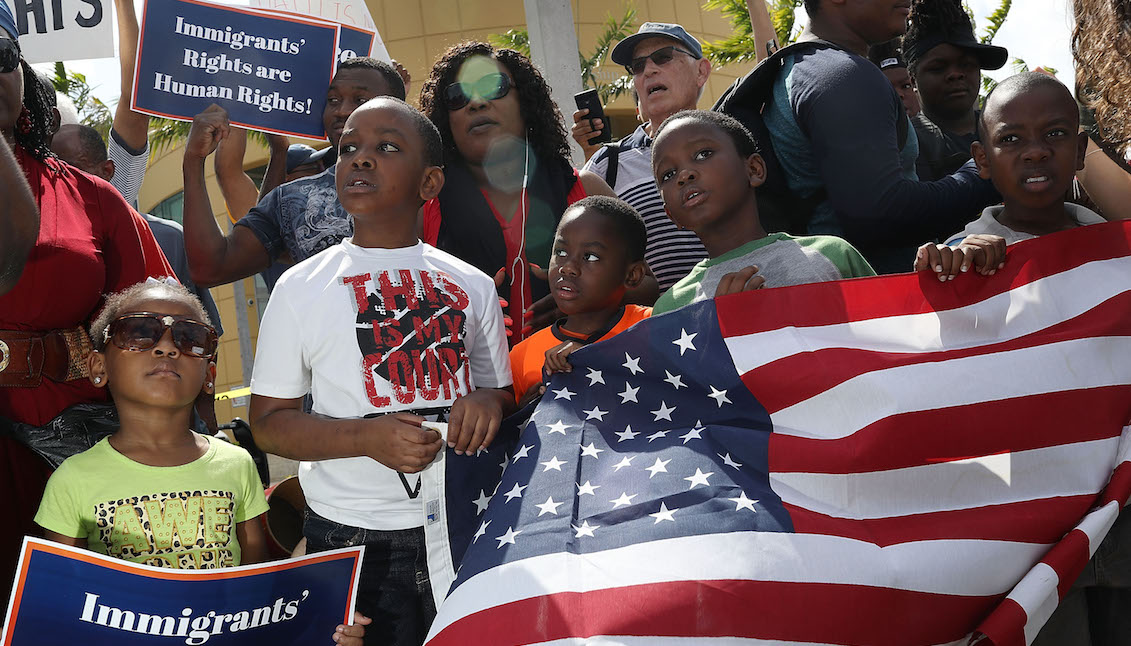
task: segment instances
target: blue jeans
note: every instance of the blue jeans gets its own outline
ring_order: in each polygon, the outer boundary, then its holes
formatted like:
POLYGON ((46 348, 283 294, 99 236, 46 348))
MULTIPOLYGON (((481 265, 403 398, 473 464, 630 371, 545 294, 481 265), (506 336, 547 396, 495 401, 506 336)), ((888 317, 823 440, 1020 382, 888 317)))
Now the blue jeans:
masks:
POLYGON ((366 627, 365 645, 421 646, 436 613, 428 572, 423 528, 391 531, 369 530, 343 525, 325 518, 307 508, 304 513, 303 533, 307 540, 309 553, 360 545, 366 546, 361 569, 356 607, 358 612, 373 619, 373 623, 366 627))

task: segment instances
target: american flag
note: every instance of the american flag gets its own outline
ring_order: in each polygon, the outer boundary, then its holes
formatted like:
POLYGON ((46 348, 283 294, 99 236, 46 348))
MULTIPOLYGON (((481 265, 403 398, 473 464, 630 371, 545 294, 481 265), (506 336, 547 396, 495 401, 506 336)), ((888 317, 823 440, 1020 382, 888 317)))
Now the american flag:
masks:
POLYGON ((557 375, 517 439, 478 457, 447 457, 446 519, 454 581, 430 632, 429 644, 844 644, 876 646, 1030 642, 1083 567, 1131 492, 1131 272, 1131 224, 1085 227, 1011 247, 1006 267, 990 278, 967 274, 941 285, 929 272, 759 291, 705 302, 645 321, 614 339, 574 353, 572 373, 557 375))

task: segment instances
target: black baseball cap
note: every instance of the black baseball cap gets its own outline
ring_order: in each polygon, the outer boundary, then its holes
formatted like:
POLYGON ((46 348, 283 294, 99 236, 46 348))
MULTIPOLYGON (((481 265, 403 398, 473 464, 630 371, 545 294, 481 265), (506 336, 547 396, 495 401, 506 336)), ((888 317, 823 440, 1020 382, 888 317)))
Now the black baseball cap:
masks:
POLYGON ((1002 68, 1008 60, 1008 50, 1002 47, 981 43, 975 37, 972 27, 968 23, 964 25, 953 25, 932 33, 926 34, 908 47, 905 40, 903 52, 909 66, 914 67, 925 54, 935 47, 941 44, 948 44, 971 53, 977 58, 980 69, 995 70, 1002 68))

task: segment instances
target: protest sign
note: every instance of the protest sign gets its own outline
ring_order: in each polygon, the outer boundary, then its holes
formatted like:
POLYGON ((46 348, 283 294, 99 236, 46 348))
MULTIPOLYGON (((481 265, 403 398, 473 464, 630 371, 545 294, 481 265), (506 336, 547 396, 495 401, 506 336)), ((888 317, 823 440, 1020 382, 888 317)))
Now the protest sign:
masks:
POLYGON ((15 17, 21 49, 24 57, 29 63, 37 63, 111 57, 115 55, 113 38, 114 28, 111 10, 113 4, 112 0, 0 0, 7 3, 15 17))
POLYGON ((352 548, 320 553, 297 559, 215 570, 177 570, 146 566, 39 539, 25 538, 6 619, 2 646, 49 643, 134 645, 183 643, 190 646, 236 644, 243 646, 286 644, 329 643, 335 627, 352 619, 363 548, 352 548))
MULTIPOLYGON (((336 52, 336 61, 335 66, 351 58, 363 56, 370 56, 375 44, 380 40, 375 31, 354 25, 340 24, 339 43, 336 52)), ((292 12, 252 8, 265 15, 289 14, 299 16, 306 15, 292 12)), ((387 52, 382 60, 390 61, 387 52)))
POLYGON ((214 102, 228 111, 231 124, 262 131, 325 140, 322 118, 326 90, 332 77, 339 34, 339 25, 309 18, 213 4, 196 0, 163 0, 159 2, 146 1, 135 69, 135 86, 131 107, 138 112, 187 121, 214 102))
MULTIPOLYGON (((375 43, 379 42, 375 32, 348 25, 341 25, 340 40, 337 55, 339 63, 358 56, 370 56, 375 43)), ((387 54, 383 59, 388 60, 387 54)))
MULTIPOLYGON (((372 48, 364 53, 359 49, 353 49, 358 56, 369 55, 388 62, 391 58, 379 34, 368 8, 363 0, 250 0, 250 6, 275 11, 287 12, 319 18, 346 26, 360 29, 373 34, 372 48)), ((348 58, 345 51, 349 49, 344 42, 341 47, 340 60, 348 58)), ((344 29, 342 39, 346 38, 344 29)))

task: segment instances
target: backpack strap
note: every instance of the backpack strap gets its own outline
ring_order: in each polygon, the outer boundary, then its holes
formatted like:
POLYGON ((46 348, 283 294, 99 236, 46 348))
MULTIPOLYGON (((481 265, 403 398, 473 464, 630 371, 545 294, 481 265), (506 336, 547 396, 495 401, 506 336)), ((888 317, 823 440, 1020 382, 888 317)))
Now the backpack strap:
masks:
POLYGON ((711 109, 729 114, 749 128, 760 146, 766 167, 766 181, 756 193, 760 218, 766 231, 783 231, 797 235, 805 235, 813 212, 817 206, 826 199, 827 194, 823 188, 809 198, 802 198, 789 190, 784 174, 773 148, 771 139, 763 118, 764 109, 773 99, 774 86, 788 57, 799 51, 810 51, 824 49, 844 49, 833 43, 817 39, 796 42, 776 51, 729 87, 711 109))
POLYGON ((755 67, 725 90, 711 109, 731 114, 735 103, 750 105, 758 110, 759 114, 772 95, 773 86, 787 56, 804 49, 843 49, 843 47, 829 41, 818 39, 811 39, 795 42, 774 52, 771 56, 759 62, 755 67))
MULTIPOLYGON (((903 119, 897 119, 897 142, 899 150, 903 149, 908 139, 910 124, 910 117, 905 111, 902 113, 903 119)), ((902 108, 902 100, 900 104, 902 108)))
POLYGON ((615 186, 619 167, 619 159, 620 141, 602 145, 606 152, 606 159, 608 163, 605 174, 605 180, 609 187, 615 190, 615 186))

